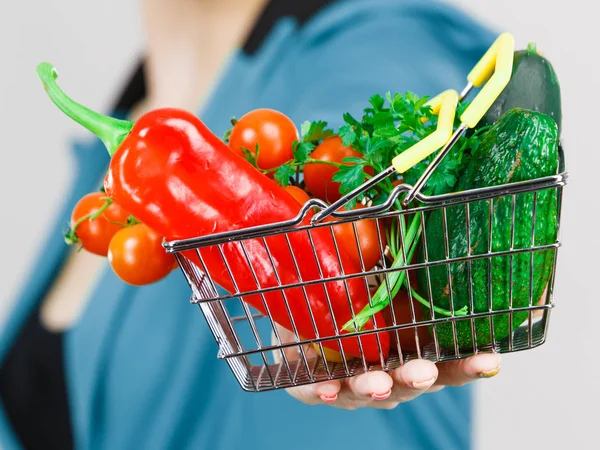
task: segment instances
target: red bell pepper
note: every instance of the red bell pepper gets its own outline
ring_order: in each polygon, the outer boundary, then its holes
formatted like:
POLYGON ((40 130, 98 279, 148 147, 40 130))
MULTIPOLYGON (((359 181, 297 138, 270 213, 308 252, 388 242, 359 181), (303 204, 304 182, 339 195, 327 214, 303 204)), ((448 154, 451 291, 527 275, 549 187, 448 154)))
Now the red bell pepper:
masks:
MULTIPOLYGON (((106 193, 124 209, 169 240, 190 238, 288 220, 296 216, 302 207, 286 191, 231 150, 194 115, 182 110, 166 108, 149 112, 134 123, 100 115, 73 101, 62 92, 55 81, 56 73, 51 64, 43 63, 36 69, 50 98, 63 112, 95 134, 103 141, 112 157, 105 181, 106 193)), ((230 268, 237 290, 216 246, 203 247, 199 252, 212 280, 230 292, 244 292, 278 286, 277 274, 283 285, 320 279, 319 266, 325 279, 343 275, 329 228, 321 227, 310 231, 316 251, 317 263, 307 231, 288 233, 291 248, 299 264, 300 280, 284 235, 268 236, 266 240, 272 261, 261 239, 246 240, 243 244, 258 281, 258 287, 239 241, 225 244, 221 247, 230 268)), ((349 299, 354 313, 360 312, 369 301, 364 281, 361 277, 343 281, 333 281, 305 286, 305 292, 299 287, 273 291, 260 295, 242 296, 243 300, 266 315, 265 303, 274 322, 292 331, 291 321, 285 305, 287 301, 298 334, 305 338, 316 338, 307 299, 320 337, 333 337, 352 316, 349 299), (335 320, 329 310, 327 296, 330 301, 335 320)), ((359 339, 366 361, 376 362, 389 351, 389 335, 385 332, 375 333, 341 339, 342 347, 347 355, 360 356, 359 339)), ((346 274, 360 272, 343 252, 341 258, 346 274)), ((194 250, 184 254, 202 270, 203 266, 194 250)), ((339 351, 337 340, 324 341, 326 348, 339 351)), ((379 313, 375 318, 378 327, 386 326, 383 317, 379 313)), ((363 328, 373 330, 373 321, 363 328)))

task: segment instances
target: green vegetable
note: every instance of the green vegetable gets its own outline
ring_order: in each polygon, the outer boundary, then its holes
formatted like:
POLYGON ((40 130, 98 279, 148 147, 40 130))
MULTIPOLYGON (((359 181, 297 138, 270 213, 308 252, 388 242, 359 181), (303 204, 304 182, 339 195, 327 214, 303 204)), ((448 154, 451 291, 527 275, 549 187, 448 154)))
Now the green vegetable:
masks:
POLYGON ((327 123, 323 121, 314 121, 316 122, 305 121, 301 126, 301 130, 302 140, 305 142, 315 142, 326 138, 333 135, 333 131, 327 128, 327 123))
POLYGON ((538 53, 535 44, 530 43, 527 49, 515 52, 514 56, 513 71, 511 80, 480 122, 481 126, 489 125, 493 123, 506 112, 511 109, 517 107, 543 113, 552 117, 557 124, 560 133, 562 116, 561 107, 561 92, 557 76, 550 62, 538 53))
MULTIPOLYGON (((464 261, 449 264, 453 290, 450 290, 448 264, 430 266, 431 293, 435 306, 450 310, 452 293, 454 311, 467 306, 471 312, 470 294, 472 294, 475 313, 490 312, 490 296, 492 311, 508 309, 512 297, 512 307, 528 307, 531 295, 534 304, 539 301, 553 271, 554 248, 541 251, 517 253, 511 256, 498 256, 473 260, 470 265, 464 261), (530 283, 530 269, 533 261, 533 284, 530 283), (493 287, 489 293, 488 284, 490 279, 493 287)), ((556 174, 558 167, 558 129, 553 119, 542 113, 516 108, 505 113, 484 136, 466 168, 459 175, 458 191, 533 179, 556 174)), ((469 251, 473 255, 510 250, 512 237, 512 195, 494 199, 492 211, 492 239, 489 241, 490 209, 488 200, 472 203, 469 208, 470 240, 467 235, 467 208, 464 204, 446 208, 449 258, 466 257, 469 251)), ((532 247, 532 229, 535 228, 535 247, 555 243, 557 236, 557 196, 555 188, 538 192, 534 203, 534 193, 517 194, 515 198, 515 220, 513 249, 523 249, 532 247)), ((429 216, 426 223, 427 253, 429 261, 444 261, 446 256, 442 210, 435 210, 429 216)), ((459 348, 473 348, 471 320, 457 320, 456 325, 459 348)), ((488 317, 474 320, 477 344, 483 345, 491 342, 490 323, 488 317)), ((493 315, 494 339, 499 340, 510 334, 509 315, 493 315)), ((451 322, 436 326, 440 346, 454 348, 453 333, 451 322)), ((418 270, 419 292, 429 299, 427 270, 418 270)), ((527 317, 526 311, 513 314, 512 329, 517 328, 527 317)), ((425 317, 431 317, 430 309, 424 309, 425 317)))

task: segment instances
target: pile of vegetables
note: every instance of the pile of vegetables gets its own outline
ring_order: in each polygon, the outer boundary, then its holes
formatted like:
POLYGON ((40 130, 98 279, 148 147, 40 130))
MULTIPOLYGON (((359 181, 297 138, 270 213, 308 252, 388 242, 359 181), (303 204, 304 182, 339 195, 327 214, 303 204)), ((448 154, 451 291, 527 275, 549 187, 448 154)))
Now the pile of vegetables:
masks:
MULTIPOLYGON (((66 239, 96 254, 107 256, 115 273, 126 282, 137 285, 152 283, 166 277, 175 266, 174 258, 162 249, 161 239, 184 239, 292 219, 311 197, 332 203, 388 167, 392 159, 436 130, 437 120, 425 98, 409 92, 372 96, 361 118, 343 114, 343 125, 336 130, 323 121, 303 122, 300 132, 289 118, 274 109, 256 109, 235 120, 223 139, 214 135, 192 114, 171 108, 152 111, 133 123, 100 116, 68 98, 55 84, 56 72, 48 63, 38 65, 38 73, 51 99, 63 111, 102 139, 112 158, 102 192, 87 194, 76 207, 66 239)), ((516 196, 515 205, 519 220, 511 227, 513 205, 509 197, 496 201, 491 212, 487 201, 447 208, 447 240, 441 210, 380 220, 362 219, 355 223, 332 224, 334 238, 326 227, 315 228, 310 233, 289 233, 289 240, 280 235, 223 245, 221 250, 209 247, 183 254, 229 292, 246 292, 287 284, 366 272, 381 266, 400 268, 414 262, 435 261, 531 246, 528 237, 535 228, 535 245, 554 243, 557 231, 556 192, 516 196)), ((360 277, 297 288, 243 296, 243 300, 304 338, 367 330, 434 317, 448 317, 528 305, 530 295, 537 301, 548 283, 553 265, 553 252, 545 251, 471 261, 437 265, 425 270, 392 272, 370 287, 360 277), (535 267, 534 283, 529 283, 531 264, 535 267)), ((532 46, 515 53, 512 79, 479 126, 461 139, 431 175, 422 193, 434 195, 554 175, 557 171, 560 113, 560 92, 552 66, 532 46)), ((322 343, 329 358, 363 356, 373 363, 388 355, 391 337, 386 331, 322 343)), ((345 206, 347 210, 385 203, 398 183, 413 184, 433 160, 435 153, 404 173, 386 179, 345 206)), ((458 345, 464 347, 490 342, 490 320, 477 319, 472 332, 469 320, 456 322, 458 345)), ((525 320, 526 313, 516 313, 511 320, 505 315, 494 316, 495 339, 502 339, 525 320)), ((437 338, 442 346, 454 347, 452 324, 436 325, 437 338)), ((412 330, 403 346, 415 341, 412 330)), ((459 104, 458 118, 467 104, 459 104)), ((393 208, 403 209, 399 198, 393 208)), ((302 224, 309 225, 310 213, 302 224)))

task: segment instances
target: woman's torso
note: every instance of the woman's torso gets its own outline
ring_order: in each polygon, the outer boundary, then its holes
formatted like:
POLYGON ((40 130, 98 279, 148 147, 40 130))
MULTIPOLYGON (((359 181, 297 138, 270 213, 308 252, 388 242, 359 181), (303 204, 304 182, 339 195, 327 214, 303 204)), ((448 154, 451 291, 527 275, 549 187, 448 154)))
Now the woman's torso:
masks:
MULTIPOLYGON (((64 344, 68 391, 75 441, 82 448, 207 448, 216 449, 284 447, 288 449, 387 446, 397 444, 397 448, 468 448, 470 440, 470 389, 447 389, 403 405, 392 411, 364 410, 349 412, 323 406, 311 407, 301 404, 283 392, 251 394, 242 391, 225 362, 216 359, 217 348, 200 310, 187 301, 191 293, 182 275, 177 272, 155 285, 135 289, 120 282, 106 267, 78 324, 66 334, 64 344)), ((343 112, 359 114, 371 94, 410 90, 422 95, 434 94, 449 87, 461 88, 467 72, 486 49, 493 36, 447 7, 407 1, 377 0, 372 2, 347 0, 320 10, 315 17, 265 16, 266 32, 252 34, 243 51, 237 51, 199 116, 217 135, 222 135, 232 118, 257 107, 270 107, 286 113, 298 124, 305 120, 324 119, 337 126, 343 112)), ((91 162, 81 155, 104 151, 96 142, 80 149, 80 172, 100 177, 106 167, 106 157, 91 162)), ((34 294, 48 288, 41 283, 24 294, 23 308, 35 304, 34 294)), ((16 311, 13 323, 26 316, 26 311, 16 311)), ((79 196, 92 188, 79 182, 79 196)), ((53 255, 64 251, 54 244, 53 255)), ((48 280, 53 271, 46 266, 48 280)))

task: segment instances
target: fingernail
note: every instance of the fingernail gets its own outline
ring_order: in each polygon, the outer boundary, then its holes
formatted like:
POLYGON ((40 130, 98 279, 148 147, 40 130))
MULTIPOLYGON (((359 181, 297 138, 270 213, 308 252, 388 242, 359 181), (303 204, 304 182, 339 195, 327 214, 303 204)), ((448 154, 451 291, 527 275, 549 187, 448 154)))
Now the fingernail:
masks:
POLYGON ((327 403, 332 403, 336 401, 338 397, 338 395, 336 394, 330 396, 323 394, 322 394, 319 396, 321 400, 327 403))
POLYGON ((490 378, 498 374, 500 370, 500 368, 499 366, 489 371, 483 371, 479 373, 480 378, 490 378))
POLYGON ((382 394, 372 393, 371 396, 374 400, 378 400, 379 401, 384 400, 390 397, 391 393, 391 389, 382 394))
POLYGON ((411 383, 413 387, 413 388, 421 390, 428 388, 434 383, 436 378, 435 377, 428 380, 420 382, 413 382, 411 383))

